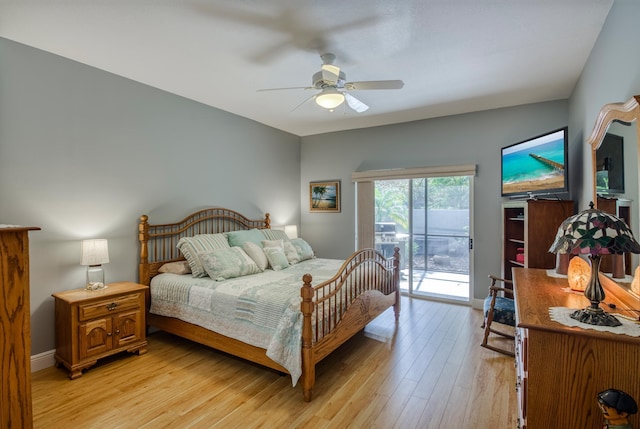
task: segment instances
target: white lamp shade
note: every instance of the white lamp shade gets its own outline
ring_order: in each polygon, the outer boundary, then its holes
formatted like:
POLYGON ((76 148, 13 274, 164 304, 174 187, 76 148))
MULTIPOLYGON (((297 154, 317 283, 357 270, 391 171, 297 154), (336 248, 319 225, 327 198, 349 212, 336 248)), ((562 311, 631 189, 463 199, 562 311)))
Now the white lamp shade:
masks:
POLYGON ((284 231, 287 236, 291 239, 293 239, 298 238, 297 225, 287 225, 284 227, 284 231))
POLYGON ((316 96, 315 100, 318 105, 324 108, 329 109, 333 109, 343 103, 345 98, 344 94, 334 88, 324 88, 321 93, 316 96))
POLYGON ((100 265, 109 262, 108 243, 106 239, 91 239, 91 240, 82 240, 82 250, 81 265, 89 266, 100 265))

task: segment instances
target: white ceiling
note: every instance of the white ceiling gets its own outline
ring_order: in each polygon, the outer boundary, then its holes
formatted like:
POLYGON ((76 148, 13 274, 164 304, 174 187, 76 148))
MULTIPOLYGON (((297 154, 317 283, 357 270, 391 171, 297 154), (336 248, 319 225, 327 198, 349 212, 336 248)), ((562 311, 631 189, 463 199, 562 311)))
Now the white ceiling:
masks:
POLYGON ((613 0, 256 0, 0 0, 0 36, 83 63, 301 136, 341 130, 382 125, 569 97, 605 20, 613 0), (336 54, 336 62, 347 75, 347 81, 402 79, 405 84, 403 89, 351 92, 371 108, 363 114, 339 108, 330 113, 309 101, 296 108, 316 92, 311 90, 257 91, 266 88, 311 86, 311 76, 321 68, 317 45, 336 54))

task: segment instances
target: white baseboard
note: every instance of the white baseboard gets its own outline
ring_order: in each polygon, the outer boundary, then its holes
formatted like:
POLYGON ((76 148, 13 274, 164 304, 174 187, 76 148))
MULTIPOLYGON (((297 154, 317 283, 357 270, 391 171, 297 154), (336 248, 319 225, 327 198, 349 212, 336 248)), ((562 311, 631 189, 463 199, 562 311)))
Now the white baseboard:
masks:
POLYGON ((55 361, 54 357, 55 353, 55 349, 48 351, 35 355, 31 356, 31 372, 35 372, 43 369, 51 367, 55 365, 55 361))
POLYGON ((474 298, 472 301, 472 308, 482 310, 483 308, 484 303, 484 299, 478 299, 474 298))

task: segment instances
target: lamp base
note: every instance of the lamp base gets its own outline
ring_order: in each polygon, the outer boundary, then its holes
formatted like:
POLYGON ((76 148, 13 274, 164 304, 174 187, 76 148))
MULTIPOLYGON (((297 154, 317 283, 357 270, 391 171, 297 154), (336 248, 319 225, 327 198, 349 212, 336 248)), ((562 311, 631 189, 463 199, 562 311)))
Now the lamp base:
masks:
POLYGON ((101 290, 107 287, 105 280, 104 271, 102 265, 92 265, 87 267, 86 281, 86 285, 85 289, 90 291, 101 290))
POLYGON ((594 308, 590 306, 583 309, 574 311, 570 316, 573 319, 586 324, 601 326, 611 326, 613 327, 622 325, 622 323, 611 314, 603 311, 600 307, 594 308))
POLYGON ((100 282, 97 282, 93 283, 87 283, 85 289, 85 290, 92 291, 100 290, 105 289, 108 287, 106 284, 100 282))

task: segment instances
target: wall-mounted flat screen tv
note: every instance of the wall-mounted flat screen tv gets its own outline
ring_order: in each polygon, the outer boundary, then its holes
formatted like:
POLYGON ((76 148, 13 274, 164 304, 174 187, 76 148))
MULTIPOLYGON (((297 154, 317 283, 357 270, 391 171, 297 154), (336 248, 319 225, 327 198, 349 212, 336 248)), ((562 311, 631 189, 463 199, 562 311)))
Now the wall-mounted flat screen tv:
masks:
POLYGON ((622 194, 625 192, 624 179, 624 151, 623 153, 624 142, 623 137, 609 133, 606 133, 601 144, 596 151, 596 189, 598 194, 622 194))
POLYGON ((568 192, 568 126, 501 148, 501 174, 502 180, 501 195, 511 197, 528 196, 532 198, 537 196, 554 195, 568 192))

